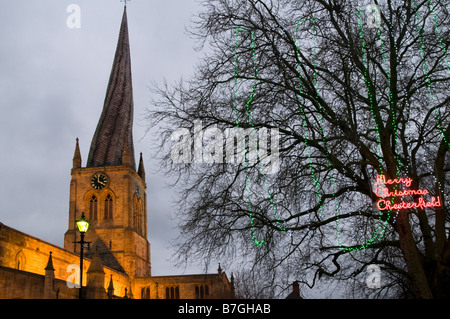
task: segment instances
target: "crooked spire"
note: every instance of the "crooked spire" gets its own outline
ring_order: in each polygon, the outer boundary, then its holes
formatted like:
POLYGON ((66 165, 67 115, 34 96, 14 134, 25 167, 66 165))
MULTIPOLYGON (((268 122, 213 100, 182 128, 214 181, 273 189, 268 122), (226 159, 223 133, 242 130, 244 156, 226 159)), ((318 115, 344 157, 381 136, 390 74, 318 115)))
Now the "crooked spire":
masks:
POLYGON ((116 50, 109 81, 104 102, 103 110, 94 135, 92 141, 87 163, 87 167, 105 166, 125 164, 122 157, 124 153, 127 154, 127 163, 136 169, 132 131, 134 106, 133 101, 131 69, 131 62, 127 21, 126 6, 125 6, 116 50))

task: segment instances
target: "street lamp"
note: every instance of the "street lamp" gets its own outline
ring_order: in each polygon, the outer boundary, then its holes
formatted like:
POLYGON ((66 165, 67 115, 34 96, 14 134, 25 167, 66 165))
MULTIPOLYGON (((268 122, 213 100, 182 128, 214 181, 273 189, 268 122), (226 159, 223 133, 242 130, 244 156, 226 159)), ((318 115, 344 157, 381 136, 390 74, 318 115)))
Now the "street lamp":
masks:
POLYGON ((73 243, 79 243, 81 247, 80 256, 80 282, 79 299, 82 299, 82 289, 83 269, 83 253, 84 245, 86 242, 84 240, 85 233, 86 233, 89 227, 89 221, 85 219, 85 216, 83 211, 80 219, 76 220, 76 224, 81 236, 80 241, 73 243))

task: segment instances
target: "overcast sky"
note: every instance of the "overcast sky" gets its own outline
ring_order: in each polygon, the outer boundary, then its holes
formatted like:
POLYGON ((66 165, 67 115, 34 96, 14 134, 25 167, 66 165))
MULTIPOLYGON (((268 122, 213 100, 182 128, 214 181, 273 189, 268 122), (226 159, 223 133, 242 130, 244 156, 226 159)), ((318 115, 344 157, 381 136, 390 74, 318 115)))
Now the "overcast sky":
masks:
MULTIPOLYGON (((0 222, 19 230, 62 247, 64 234, 68 227, 70 173, 76 138, 80 139, 82 159, 85 166, 91 141, 102 109, 117 42, 124 4, 117 0, 16 0, 12 1, 0 0, 0 38, 2 43, 0 53, 0 89, 1 95, 0 114, 0 222), (66 21, 69 15, 66 10, 70 4, 77 4, 81 10, 80 28, 68 28, 66 21)), ((132 0, 127 6, 132 65, 135 113, 133 134, 137 161, 139 152, 143 152, 146 171, 148 206, 148 233, 151 246, 152 275, 166 275, 203 272, 198 268, 176 269, 168 259, 173 252, 169 243, 176 235, 175 222, 170 219, 172 194, 165 186, 164 176, 157 173, 159 164, 154 158, 152 147, 153 136, 144 133, 147 123, 144 118, 146 108, 151 108, 149 86, 153 81, 160 82, 166 79, 170 82, 191 76, 199 54, 193 50, 194 42, 185 32, 194 13, 201 7, 193 0, 132 0)), ((215 271, 215 265, 211 265, 209 272, 215 271)))

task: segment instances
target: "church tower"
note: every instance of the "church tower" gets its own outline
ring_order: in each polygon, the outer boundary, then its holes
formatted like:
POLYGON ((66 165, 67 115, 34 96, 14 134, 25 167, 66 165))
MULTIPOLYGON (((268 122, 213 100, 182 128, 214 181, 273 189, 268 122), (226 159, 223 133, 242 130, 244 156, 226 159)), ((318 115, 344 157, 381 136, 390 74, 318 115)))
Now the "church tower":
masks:
POLYGON ((131 64, 126 7, 125 5, 117 46, 101 115, 92 140, 86 166, 82 168, 82 162, 78 138, 76 142, 70 186, 69 224, 64 241, 64 249, 78 253, 80 249, 79 244, 73 244, 80 239, 75 222, 83 212, 90 223, 90 227, 84 238, 91 243, 85 257, 92 258, 96 250, 99 254, 102 264, 127 274, 130 278, 139 277, 147 277, 151 275, 150 254, 150 245, 147 239, 147 203, 145 173, 142 154, 136 171, 136 165, 132 132, 134 110, 131 71, 131 64))

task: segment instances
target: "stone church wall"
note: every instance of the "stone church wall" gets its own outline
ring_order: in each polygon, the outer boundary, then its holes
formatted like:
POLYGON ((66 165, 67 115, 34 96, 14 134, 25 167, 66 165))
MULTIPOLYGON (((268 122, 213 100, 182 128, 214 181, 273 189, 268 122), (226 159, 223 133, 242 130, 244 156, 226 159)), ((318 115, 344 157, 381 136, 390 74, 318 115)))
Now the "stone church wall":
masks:
MULTIPOLYGON (((77 289, 69 288, 66 281, 72 273, 66 271, 69 265, 79 265, 80 257, 62 248, 16 230, 0 223, 0 298, 15 298, 21 296, 24 298, 43 298, 43 294, 45 270, 49 259, 50 252, 52 252, 52 257, 55 279, 55 285, 59 287, 61 298, 70 298, 72 294, 75 298, 77 289), (5 296, 5 291, 9 291, 8 296, 5 296), (17 294, 20 290, 24 294, 17 294)), ((116 297, 117 296, 124 296, 126 288, 130 286, 130 280, 127 275, 114 271, 108 267, 104 267, 105 275, 105 289, 106 291, 112 274, 116 297)), ((85 286, 87 281, 87 276, 86 272, 90 265, 90 259, 84 259, 83 266, 84 271, 83 276, 83 286, 85 286)), ((55 299, 57 289, 55 287, 55 299)))

